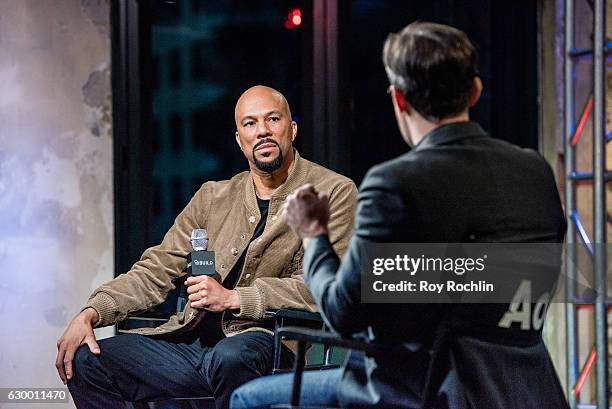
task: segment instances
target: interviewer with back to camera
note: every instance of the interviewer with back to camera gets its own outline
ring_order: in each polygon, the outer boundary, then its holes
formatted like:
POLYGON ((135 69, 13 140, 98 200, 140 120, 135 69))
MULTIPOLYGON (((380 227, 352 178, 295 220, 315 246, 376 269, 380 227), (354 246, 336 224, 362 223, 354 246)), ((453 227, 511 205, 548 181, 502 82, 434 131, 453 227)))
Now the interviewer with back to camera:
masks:
MULTIPOLYGON (((285 206, 286 220, 307 245, 304 262, 305 279, 326 320, 334 330, 346 337, 369 330, 371 340, 389 347, 371 358, 352 351, 343 369, 305 372, 301 392, 301 405, 326 407, 558 409, 567 407, 556 373, 542 338, 541 320, 500 325, 501 318, 509 311, 510 304, 361 304, 360 299, 360 245, 372 242, 401 243, 560 243, 564 239, 566 224, 552 170, 539 154, 490 137, 477 123, 470 121, 468 111, 479 99, 483 85, 478 75, 475 49, 463 32, 448 26, 418 21, 389 36, 384 44, 383 61, 390 82, 389 93, 401 134, 412 150, 369 170, 359 190, 355 229, 346 255, 341 262, 329 243, 327 225, 329 213, 327 196, 310 186, 302 187, 287 199, 285 206)), ((290 402, 292 375, 279 375, 251 381, 234 392, 231 403, 234 408, 263 408, 273 404, 290 402)))

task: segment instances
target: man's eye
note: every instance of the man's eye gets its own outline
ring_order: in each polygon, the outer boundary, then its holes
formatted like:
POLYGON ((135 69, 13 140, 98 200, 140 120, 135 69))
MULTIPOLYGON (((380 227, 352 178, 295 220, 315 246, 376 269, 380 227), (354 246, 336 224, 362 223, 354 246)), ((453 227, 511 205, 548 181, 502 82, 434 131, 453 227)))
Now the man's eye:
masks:
POLYGON ((256 123, 254 121, 250 121, 246 123, 245 122, 244 126, 252 126, 256 123))
POLYGON ((269 120, 273 122, 276 122, 280 120, 280 118, 278 117, 270 117, 269 120))

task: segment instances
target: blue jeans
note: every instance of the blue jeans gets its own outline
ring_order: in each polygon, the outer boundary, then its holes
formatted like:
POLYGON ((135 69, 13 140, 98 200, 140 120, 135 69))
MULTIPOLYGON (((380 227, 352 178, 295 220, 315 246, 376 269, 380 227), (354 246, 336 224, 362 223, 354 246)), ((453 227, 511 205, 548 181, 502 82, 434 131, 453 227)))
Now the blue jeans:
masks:
MULTIPOLYGON (((214 397, 216 408, 228 408, 231 394, 235 388, 257 377, 270 373, 273 359, 273 335, 261 332, 246 332, 241 334, 222 339, 210 346, 202 342, 200 338, 186 342, 175 342, 133 334, 125 334, 98 341, 101 352, 99 356, 93 355, 85 345, 77 351, 73 362, 74 374, 67 386, 78 409, 106 409, 125 408, 125 401, 158 400, 170 397, 214 397)), ((284 364, 290 364, 294 356, 286 348, 281 356, 284 364)))
MULTIPOLYGON (((240 387, 232 393, 230 408, 235 409, 266 409, 273 405, 290 404, 293 378, 293 374, 289 373, 262 377, 249 382, 240 387)), ((322 408, 339 407, 336 393, 342 374, 343 368, 315 371, 304 371, 300 395, 300 408, 322 408)))

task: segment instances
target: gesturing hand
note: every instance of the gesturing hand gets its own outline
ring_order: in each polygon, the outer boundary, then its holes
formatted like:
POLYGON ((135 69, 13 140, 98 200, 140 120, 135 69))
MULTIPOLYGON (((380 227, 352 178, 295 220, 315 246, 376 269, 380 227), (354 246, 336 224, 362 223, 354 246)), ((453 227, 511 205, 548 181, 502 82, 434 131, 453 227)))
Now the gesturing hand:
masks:
POLYGON ((287 197, 283 206, 283 218, 288 225, 292 228, 301 239, 312 238, 320 234, 328 234, 328 224, 330 215, 329 204, 329 199, 326 193, 317 192, 312 185, 308 184, 299 188, 292 194, 287 197))

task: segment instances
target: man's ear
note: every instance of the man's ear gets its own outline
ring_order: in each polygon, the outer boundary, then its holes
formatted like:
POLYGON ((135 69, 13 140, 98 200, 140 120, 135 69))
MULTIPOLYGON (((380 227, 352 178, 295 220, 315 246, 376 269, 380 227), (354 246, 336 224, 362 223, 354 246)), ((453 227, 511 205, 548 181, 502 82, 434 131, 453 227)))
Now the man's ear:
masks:
POLYGON ((292 137, 292 143, 293 143, 297 135, 297 133, 298 127, 296 122, 295 121, 291 121, 292 137))
POLYGON ((242 148, 241 142, 239 136, 238 131, 235 132, 235 137, 236 141, 239 146, 241 150, 242 151, 244 152, 242 148))
POLYGON ((392 85, 391 90, 392 94, 394 102, 395 102, 400 112, 404 112, 408 114, 410 113, 409 110, 409 104, 406 99, 403 93, 399 90, 393 86, 392 85))
POLYGON ((473 84, 471 89, 470 92, 469 103, 469 107, 473 107, 478 101, 481 95, 483 89, 483 85, 481 80, 479 76, 475 76, 473 80, 473 84))

